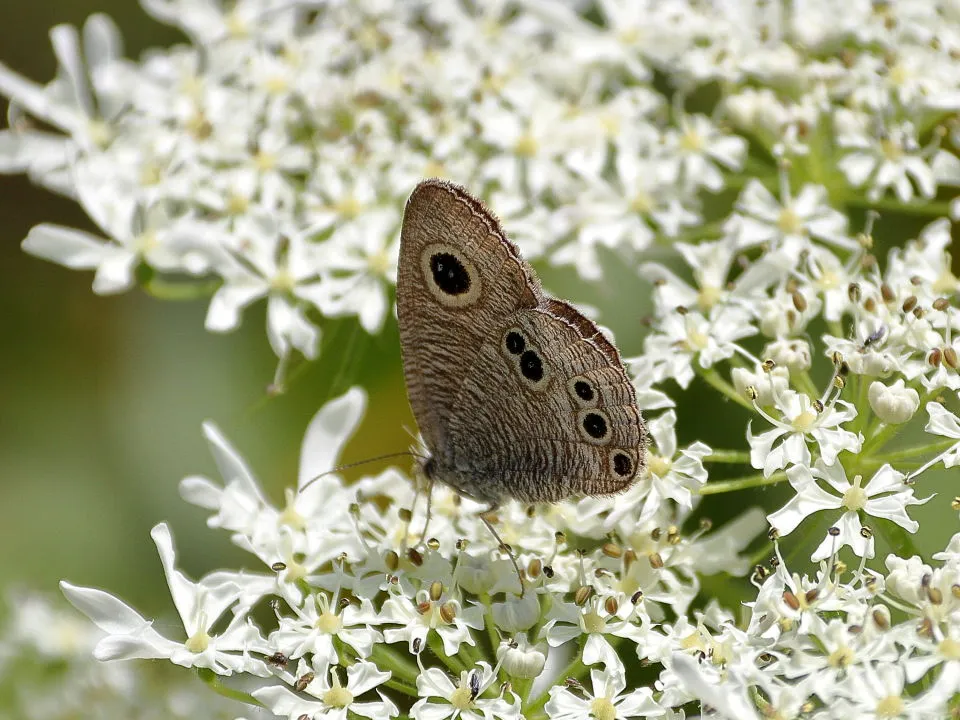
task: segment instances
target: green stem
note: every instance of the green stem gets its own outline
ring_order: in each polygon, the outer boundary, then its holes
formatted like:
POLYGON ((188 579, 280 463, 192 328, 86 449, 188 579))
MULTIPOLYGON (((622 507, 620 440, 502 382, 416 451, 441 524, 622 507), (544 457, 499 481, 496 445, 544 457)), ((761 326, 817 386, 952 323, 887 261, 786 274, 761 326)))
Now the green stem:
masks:
POLYGON ((900 429, 899 425, 880 423, 876 430, 875 429, 864 444, 859 455, 868 457, 875 451, 883 447, 893 435, 900 429))
POLYGON ((711 495, 737 491, 779 483, 786 479, 786 473, 783 471, 778 471, 766 478, 762 473, 753 474, 730 480, 709 483, 698 490, 700 495, 711 495))
MULTIPOLYGON (((582 659, 582 645, 576 652, 575 657, 561 673, 557 677, 557 681, 562 684, 566 678, 571 677, 579 679, 586 669, 582 659)), ((530 705, 523 707, 523 715, 529 718, 539 711, 549 701, 549 688, 543 691, 530 705)))
POLYGON ((703 463, 712 463, 749 464, 749 453, 747 452, 732 450, 719 450, 713 449, 711 453, 703 458, 703 463))
POLYGON ((521 707, 526 703, 531 689, 533 685, 533 680, 526 678, 511 679, 513 686, 513 690, 521 700, 521 707))
POLYGON ((387 680, 384 684, 388 687, 415 698, 419 698, 419 694, 416 688, 403 681, 392 678, 387 680))
POLYGON ((715 389, 727 397, 745 408, 753 414, 755 411, 753 405, 738 393, 734 387, 720 376, 718 372, 713 368, 706 369, 701 367, 696 363, 692 363, 697 374, 715 389))
POLYGON ((434 654, 455 676, 459 676, 461 672, 467 669, 463 662, 458 658, 454 656, 449 656, 445 654, 442 640, 437 633, 432 633, 428 635, 428 645, 434 654))
POLYGON ((419 673, 419 669, 409 661, 408 656, 402 655, 394 651, 385 644, 375 644, 370 658, 382 669, 390 670, 394 676, 400 677, 403 681, 415 683, 419 673))
POLYGON ((481 601, 485 608, 485 623, 491 648, 491 657, 495 657, 500 641, 496 628, 496 624, 492 614, 492 601, 489 594, 485 593, 480 596, 481 601))
POLYGON ((932 217, 950 216, 950 202, 903 203, 892 198, 880 198, 874 201, 870 201, 863 197, 852 195, 846 199, 845 204, 849 206, 884 211, 932 217))
POLYGON ((203 668, 197 668, 196 672, 199 678, 216 693, 224 697, 249 705, 260 707, 264 707, 261 703, 248 693, 230 688, 223 684, 221 677, 209 669, 203 668))
POLYGON ((936 454, 945 451, 957 442, 952 439, 948 439, 926 445, 907 448, 897 451, 867 459, 862 465, 872 467, 878 467, 884 464, 888 463, 892 464, 921 455, 929 453, 936 454))
POLYGON ((221 285, 220 281, 194 282, 183 282, 171 281, 157 276, 153 276, 141 285, 142 290, 151 296, 161 300, 182 301, 187 301, 211 297, 221 285))

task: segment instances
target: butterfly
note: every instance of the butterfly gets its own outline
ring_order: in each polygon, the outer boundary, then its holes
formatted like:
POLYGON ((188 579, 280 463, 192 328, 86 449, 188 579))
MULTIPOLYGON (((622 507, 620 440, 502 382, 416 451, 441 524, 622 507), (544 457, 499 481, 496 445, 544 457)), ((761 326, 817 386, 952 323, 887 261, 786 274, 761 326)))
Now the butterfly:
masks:
POLYGON ((616 348, 593 322, 568 303, 546 296, 535 273, 505 233, 498 219, 462 186, 432 178, 419 183, 407 202, 402 223, 397 288, 397 311, 404 372, 410 405, 429 455, 422 461, 421 472, 430 481, 438 481, 494 510, 508 498, 527 502, 553 502, 572 497, 616 494, 628 488, 644 471, 647 434, 633 387, 616 348))

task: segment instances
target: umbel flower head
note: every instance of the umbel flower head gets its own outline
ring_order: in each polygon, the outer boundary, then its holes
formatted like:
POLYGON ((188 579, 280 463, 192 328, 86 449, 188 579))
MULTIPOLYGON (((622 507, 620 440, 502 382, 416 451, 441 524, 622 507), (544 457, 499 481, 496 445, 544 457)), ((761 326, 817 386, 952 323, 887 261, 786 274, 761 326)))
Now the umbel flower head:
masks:
POLYGON ((281 717, 529 718, 729 717, 942 717, 956 711, 960 681, 959 504, 944 472, 960 463, 960 315, 950 219, 959 215, 960 14, 926 0, 856 4, 838 13, 834 2, 740 3, 519 0, 485 3, 141 0, 148 14, 183 31, 189 43, 126 59, 116 26, 104 15, 50 32, 59 68, 53 81, 39 85, 0 63, 0 92, 10 98, 9 128, 0 132, 0 168, 77 201, 93 223, 87 231, 41 223, 22 242, 28 254, 92 273, 94 293, 115 293, 138 287, 160 298, 206 297, 208 330, 231 331, 254 303, 266 303, 267 340, 278 357, 275 392, 298 357, 314 359, 327 320, 351 316, 369 334, 391 325, 402 203, 422 177, 447 176, 488 199, 528 259, 604 285, 620 305, 649 313, 628 365, 651 440, 642 477, 621 496, 497 510, 497 542, 476 514, 485 508, 443 486, 432 489, 429 526, 417 479, 394 467, 347 484, 335 470, 340 451, 368 411, 361 387, 325 405, 306 429, 298 478, 276 503, 214 422, 202 427, 223 479, 184 478, 180 493, 251 558, 244 569, 216 569, 195 580, 182 573, 166 522, 152 530, 180 625, 157 624, 106 591, 63 582, 64 596, 98 627, 93 653, 99 659, 163 658, 196 671, 214 690, 281 717))

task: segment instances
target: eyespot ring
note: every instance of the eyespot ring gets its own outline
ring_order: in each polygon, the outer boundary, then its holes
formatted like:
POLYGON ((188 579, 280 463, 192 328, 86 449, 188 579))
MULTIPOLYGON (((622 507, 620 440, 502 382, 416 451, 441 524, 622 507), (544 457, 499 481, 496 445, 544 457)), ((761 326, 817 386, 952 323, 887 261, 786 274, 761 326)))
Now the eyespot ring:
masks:
POLYGON ((589 444, 600 446, 608 444, 613 436, 612 428, 609 417, 604 411, 596 408, 581 410, 577 415, 577 428, 582 439, 589 444))
POLYGON ((445 243, 433 243, 425 247, 421 253, 420 263, 421 271, 425 285, 440 304, 446 307, 464 307, 474 304, 481 297, 482 285, 479 273, 474 263, 459 249, 445 243))
POLYGON ((615 477, 626 481, 630 480, 636 476, 638 469, 638 464, 633 456, 628 452, 622 449, 618 449, 610 453, 609 458, 609 463, 611 474, 615 477))
POLYGON ((574 376, 567 381, 567 389, 568 393, 575 404, 582 408, 592 408, 598 405, 600 397, 599 392, 594 383, 582 376, 574 376))

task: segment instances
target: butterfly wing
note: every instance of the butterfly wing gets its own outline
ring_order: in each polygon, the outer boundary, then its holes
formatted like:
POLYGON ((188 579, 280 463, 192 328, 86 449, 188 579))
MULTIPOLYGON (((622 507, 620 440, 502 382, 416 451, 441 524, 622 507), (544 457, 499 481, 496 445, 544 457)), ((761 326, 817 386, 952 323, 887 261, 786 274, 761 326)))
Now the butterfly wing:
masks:
POLYGON ((616 348, 604 337, 595 324, 570 305, 544 297, 536 309, 518 311, 486 339, 477 352, 477 359, 460 388, 449 432, 449 443, 454 449, 453 466, 469 472, 473 484, 484 488, 483 496, 496 501, 505 496, 527 501, 556 501, 570 496, 612 494, 627 488, 644 469, 646 433, 636 402, 635 390, 624 369, 616 348))
POLYGON ((410 403, 423 438, 432 452, 443 457, 450 449, 447 434, 462 380, 470 374, 478 352, 491 333, 520 309, 536 307, 541 298, 540 286, 529 266, 505 235, 497 219, 462 187, 440 180, 427 180, 416 186, 407 203, 402 224, 397 286, 397 311, 405 378, 410 403))

